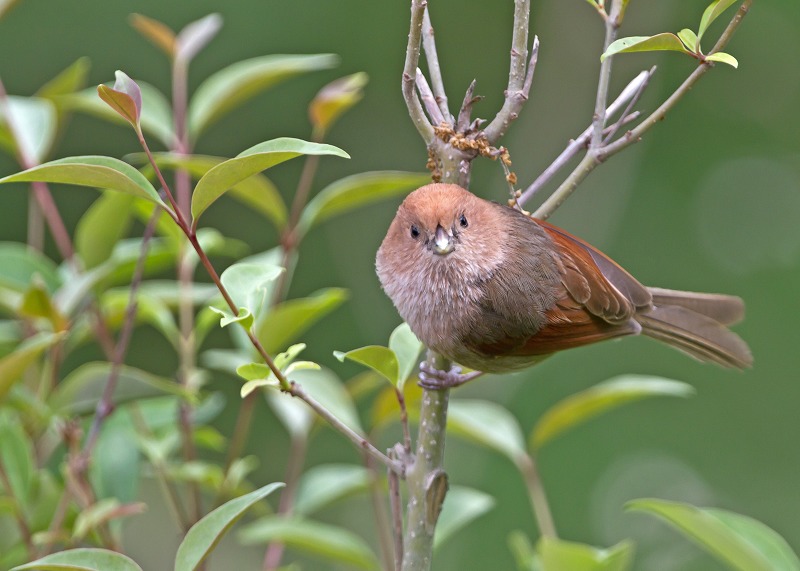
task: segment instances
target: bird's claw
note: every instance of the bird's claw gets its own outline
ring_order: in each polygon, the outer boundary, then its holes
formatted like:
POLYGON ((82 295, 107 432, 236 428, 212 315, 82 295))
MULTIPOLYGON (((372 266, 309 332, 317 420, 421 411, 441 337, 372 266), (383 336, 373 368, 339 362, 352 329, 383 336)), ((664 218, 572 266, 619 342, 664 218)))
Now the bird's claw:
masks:
POLYGON ((469 373, 462 373, 461 367, 455 365, 448 371, 442 371, 423 361, 420 365, 419 381, 418 384, 423 388, 429 390, 445 390, 459 386, 477 377, 482 373, 478 371, 474 371, 469 373))

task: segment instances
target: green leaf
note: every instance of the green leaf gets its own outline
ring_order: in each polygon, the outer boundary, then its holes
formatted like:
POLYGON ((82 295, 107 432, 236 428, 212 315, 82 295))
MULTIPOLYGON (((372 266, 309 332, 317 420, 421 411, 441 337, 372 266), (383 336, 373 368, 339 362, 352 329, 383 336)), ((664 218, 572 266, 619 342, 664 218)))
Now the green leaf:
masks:
MULTIPOLYGON (((287 218, 287 211, 284 201, 274 184, 263 174, 257 173, 235 185, 228 192, 229 196, 251 208, 271 221, 279 231, 284 228, 287 218)), ((199 179, 212 168, 226 160, 225 158, 205 155, 182 155, 171 153, 153 153, 154 159, 159 168, 175 170, 180 169, 188 171, 194 179, 199 179)), ((144 153, 136 153, 125 158, 135 163, 147 163, 148 159, 144 153)))
POLYGON ((286 161, 302 155, 330 155, 349 158, 348 154, 334 146, 309 142, 292 138, 279 138, 260 143, 244 151, 234 158, 223 162, 210 169, 198 182, 193 193, 191 210, 193 219, 193 227, 197 227, 198 219, 213 202, 234 186, 253 175, 286 161))
POLYGON ((55 77, 42 86, 36 93, 37 97, 53 100, 57 105, 59 96, 70 94, 85 88, 91 64, 89 57, 81 57, 66 68, 55 77))
MULTIPOLYGON (((16 414, 0 411, 0 452, 0 459, 8 477, 11 490, 6 490, 5 496, 13 496, 22 504, 20 508, 26 512, 28 502, 31 498, 31 492, 33 484, 33 476, 35 472, 33 443, 24 430, 22 420, 16 414)), ((0 491, 5 489, 4 482, 0 481, 0 491)))
POLYGON ((360 207, 404 194, 409 190, 430 182, 430 176, 426 173, 413 173, 398 171, 376 171, 352 175, 334 182, 323 189, 310 201, 304 210, 298 223, 298 232, 302 235, 314 226, 325 220, 360 207))
POLYGON ((0 403, 4 400, 8 392, 14 384, 20 378, 27 368, 33 364, 44 351, 62 339, 64 334, 39 333, 20 344, 18 348, 8 355, 0 359, 0 403))
POLYGON ((549 537, 542 537, 539 541, 536 548, 541 560, 543 571, 625 571, 631 568, 634 551, 634 544, 627 539, 608 549, 599 549, 588 545, 566 541, 549 537))
POLYGON ((317 94, 309 105, 309 116, 314 129, 315 138, 321 139, 339 117, 362 99, 363 95, 363 89, 369 79, 365 72, 360 72, 336 80, 323 87, 317 94))
POLYGON ((31 318, 42 318, 48 320, 54 331, 59 332, 67 330, 69 326, 67 319, 63 316, 54 304, 52 299, 41 280, 37 277, 33 280, 29 289, 24 294, 17 313, 21 316, 31 318))
MULTIPOLYGON (((49 398, 49 404, 54 410, 64 415, 83 415, 93 413, 106 385, 111 368, 111 363, 90 362, 81 365, 60 382, 49 398)), ((118 406, 126 402, 168 394, 186 396, 186 391, 170 379, 156 376, 136 368, 123 365, 120 370, 118 382, 113 398, 113 403, 118 406)))
POLYGON ((146 506, 142 503, 123 506, 117 498, 108 498, 99 501, 81 510, 76 518, 73 530, 72 538, 78 540, 82 539, 99 526, 111 520, 124 516, 135 515, 143 512, 146 506))
POLYGON ((699 48, 698 39, 695 33, 690 29, 684 28, 677 34, 679 38, 683 43, 687 50, 694 53, 697 53, 699 48))
POLYGON ((348 359, 368 367, 378 373, 394 385, 398 385, 398 362, 394 351, 385 347, 373 345, 359 348, 346 352, 335 351, 334 356, 341 362, 348 359))
MULTIPOLYGON (((171 343, 177 345, 180 338, 180 333, 174 318, 168 306, 161 300, 140 289, 136 295, 136 323, 146 323, 151 325, 156 329, 171 343)), ((130 300, 130 288, 111 291, 102 294, 100 302, 103 314, 107 319, 108 324, 113 327, 122 327, 125 320, 130 300)))
POLYGON ((705 59, 707 61, 712 61, 724 63, 728 64, 734 68, 738 68, 738 60, 733 56, 727 53, 723 52, 716 52, 706 56, 705 59))
POLYGON ((273 265, 246 263, 239 262, 230 266, 222 273, 220 280, 237 306, 249 309, 254 316, 260 316, 263 307, 267 307, 270 301, 269 296, 273 289, 273 283, 285 270, 281 267, 273 265))
POLYGON ((713 21, 717 19, 724 11, 738 0, 715 0, 706 8, 702 16, 698 31, 698 41, 704 34, 713 21))
POLYGON ((119 70, 115 71, 116 80, 113 88, 103 84, 97 85, 97 92, 99 97, 124 119, 137 129, 139 128, 140 119, 142 110, 142 94, 137 84, 128 76, 123 72, 119 70))
MULTIPOLYGON (((142 108, 140 118, 140 124, 143 131, 154 136, 167 147, 174 145, 173 123, 171 105, 159 90, 146 82, 138 82, 142 100, 142 108)), ((59 103, 66 109, 90 114, 105 120, 120 124, 125 124, 125 120, 98 97, 96 89, 89 89, 60 98, 59 103)))
POLYGON ((494 507, 495 501, 493 497, 483 492, 470 488, 458 486, 453 486, 447 493, 441 512, 437 521, 434 539, 434 550, 438 548, 470 523, 494 507))
POLYGON ((327 288, 318 291, 309 297, 289 300, 277 305, 257 327, 257 337, 268 353, 273 353, 277 350, 288 345, 323 317, 337 308, 348 298, 347 290, 339 288, 327 288))
POLYGON ((239 307, 237 316, 224 310, 214 307, 210 307, 209 309, 218 314, 221 318, 219 326, 223 328, 233 323, 238 323, 245 331, 249 331, 254 322, 254 318, 250 310, 245 307, 239 307))
MULTIPOLYGON (((140 476, 141 456, 136 446, 131 445, 136 433, 130 415, 126 409, 122 408, 108 418, 103 424, 89 468, 89 474, 93 488, 98 498, 115 498, 122 502, 131 502, 137 499, 138 486, 140 476)), ((143 405, 140 409, 144 415, 150 412, 143 405)), ((171 410, 174 420, 177 407, 173 406, 171 410)), ((154 427, 148 422, 148 426, 154 427)))
POLYGON ((688 53, 680 39, 675 35, 671 33, 663 33, 652 36, 638 36, 622 38, 613 42, 601 56, 601 61, 618 53, 646 52, 653 51, 676 51, 688 53))
MULTIPOLYGON (((301 477, 298 484, 294 508, 295 513, 302 515, 309 515, 329 505, 338 500, 367 489, 371 479, 369 472, 364 466, 349 464, 323 464, 311 468, 305 471, 301 477)), ((439 527, 436 535, 440 533, 439 527)))
POLYGON ((275 84, 300 74, 332 67, 338 63, 338 58, 330 53, 316 55, 270 55, 237 62, 217 72, 209 77, 197 88, 189 106, 189 119, 188 124, 191 137, 195 139, 210 125, 232 109, 275 84))
POLYGON ((398 367, 398 389, 402 392, 405 383, 408 379, 415 371, 419 362, 419 356, 424 347, 423 345, 411 330, 407 323, 402 323, 390 334, 389 347, 394 352, 397 359, 398 367))
POLYGON ((649 397, 660 396, 689 397, 694 395, 695 391, 691 385, 677 381, 656 377, 633 375, 623 375, 598 384, 590 388, 570 396, 556 404, 543 414, 535 426, 530 438, 531 447, 535 450, 567 430, 620 406, 649 397))
POLYGON ((61 279, 56 264, 42 254, 27 247, 26 245, 14 242, 0 242, 0 286, 10 288, 18 292, 23 293, 29 288, 35 275, 42 279, 49 294, 55 292, 61 284, 61 279))
POLYGON ((371 571, 381 569, 375 555, 363 539, 343 528, 293 517, 267 516, 248 525, 239 532, 240 541, 245 545, 260 544, 276 541, 309 554, 316 555, 325 561, 347 564, 371 571))
POLYGON ((451 401, 447 420, 448 428, 454 434, 497 451, 506 456, 516 463, 520 457, 526 455, 524 440, 519 424, 509 411, 497 404, 488 401, 478 400, 459 400, 451 401))
POLYGON ((7 96, 7 105, 0 106, 0 124, 6 131, 6 135, 9 139, 11 149, 19 149, 25 156, 37 163, 41 162, 48 154, 52 146, 55 136, 57 124, 57 118, 56 109, 51 101, 47 99, 36 97, 7 96), (5 112, 10 113, 14 130, 10 131, 5 112))
POLYGON ((78 222, 75 235, 75 247, 86 268, 91 268, 95 267, 109 258, 116 243, 126 235, 132 223, 132 205, 134 197, 128 194, 111 192, 105 192, 91 205, 78 222))
POLYGON ((131 558, 122 554, 109 550, 94 548, 78 548, 54 553, 27 564, 15 567, 10 571, 113 571, 143 571, 131 558))
POLYGON ((509 534, 508 541, 509 548, 516 562, 518 571, 541 571, 541 564, 538 556, 525 533, 519 530, 515 530, 509 534))
POLYGON ((699 508, 688 504, 657 499, 637 499, 626 504, 626 510, 639 511, 654 515, 666 522, 733 569, 741 571, 800 571, 800 561, 785 541, 775 532, 765 525, 751 518, 723 510, 699 508))
POLYGON ((81 156, 79 157, 70 157, 48 162, 33 168, 0 179, 0 183, 42 181, 42 182, 70 184, 117 191, 144 198, 166 208, 155 189, 139 171, 130 165, 114 158, 101 156, 81 156))
POLYGON ((227 502, 204 517, 189 530, 177 551, 174 569, 176 571, 194 571, 210 553, 232 525, 238 521, 251 506, 284 485, 278 482, 267 485, 255 491, 227 502))
POLYGON ((188 62, 192 60, 200 50, 208 44, 218 32, 222 25, 222 17, 216 13, 212 13, 185 26, 177 35, 176 42, 175 58, 188 62))

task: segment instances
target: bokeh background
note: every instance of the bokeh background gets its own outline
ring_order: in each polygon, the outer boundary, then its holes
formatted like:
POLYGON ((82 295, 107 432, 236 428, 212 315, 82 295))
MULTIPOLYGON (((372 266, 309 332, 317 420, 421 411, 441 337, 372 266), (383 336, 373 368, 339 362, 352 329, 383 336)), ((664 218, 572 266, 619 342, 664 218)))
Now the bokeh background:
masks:
MULTIPOLYGON (((638 541, 637 570, 717 570, 722 567, 663 525, 642 515, 622 513, 625 500, 650 495, 731 509, 766 522, 800 551, 800 355, 796 320, 800 312, 800 6, 796 0, 758 0, 728 48, 741 62, 737 71, 720 64, 641 142, 595 171, 552 220, 603 249, 648 285, 738 294, 747 301, 747 320, 736 329, 752 346, 756 367, 741 374, 701 365, 647 339, 631 339, 570 351, 516 376, 483 379, 456 392, 455 398, 487 398, 509 407, 528 431, 543 411, 562 397, 623 373, 653 374, 690 382, 698 391, 692 400, 648 400, 586 424, 543 449, 539 464, 561 536, 602 546, 630 536, 638 541)), ((364 100, 335 127, 329 141, 351 153, 353 160, 324 159, 315 187, 355 172, 380 169, 423 170, 426 152, 404 109, 399 87, 408 27, 409 1, 324 0, 208 2, 24 0, 0 22, 0 73, 10 94, 28 95, 81 55, 92 58, 91 83, 111 81, 116 68, 168 90, 168 64, 126 22, 134 10, 178 28, 210 12, 221 12, 225 23, 220 35, 192 63, 191 85, 235 60, 272 53, 339 53, 340 68, 294 79, 258 97, 216 124, 199 142, 198 153, 232 156, 257 142, 279 136, 310 137, 305 105, 320 87, 338 76, 365 70, 371 79, 364 100)), ((521 184, 528 184, 591 120, 602 34, 600 21, 584 0, 533 1, 532 28, 542 41, 530 102, 505 139, 521 184)), ((336 362, 330 351, 383 342, 400 320, 373 275, 374 254, 397 205, 396 200, 332 220, 308 238, 291 291, 294 297, 328 285, 349 288, 351 300, 307 335, 308 357, 333 368, 345 379, 359 370, 336 362)), ((490 118, 500 105, 507 72, 513 1, 431 0, 430 4, 448 95, 456 102, 474 77, 484 98, 475 114, 490 118)), ((506 459, 451 437, 446 460, 452 483, 469 485, 494 495, 498 505, 440 551, 434 564, 437 569, 512 569, 513 562, 506 544, 510 530, 536 531, 521 479, 506 459)), ((143 494, 151 509, 127 525, 127 551, 147 569, 169 569, 178 540, 154 491, 145 483, 143 494)), ((691 59, 666 53, 624 55, 615 60, 612 95, 641 70, 655 64, 659 69, 638 108, 648 111, 670 94, 696 65, 691 59)), ((706 0, 671 2, 632 0, 622 35, 645 35, 697 26, 706 0)), ((119 156, 138 150, 131 133, 86 116, 75 116, 57 150, 57 155, 100 154, 119 156)), ((213 208, 205 222, 261 251, 275 245, 275 233, 239 204, 225 202, 213 208)), ((258 484, 281 479, 286 451, 284 432, 264 405, 249 448, 261 457, 258 484)), ((141 329, 135 339, 131 363, 165 374, 173 372, 176 360, 155 335, 141 329)), ((24 240, 26 197, 17 188, 0 193, 0 240, 24 240)), ((343 523, 374 541, 368 501, 358 498, 323 512, 322 519, 343 523)), ((325 430, 314 442, 308 465, 328 461, 359 461, 356 452, 337 435, 325 430)), ((240 548, 228 537, 211 569, 257 569, 264 551, 240 548)), ((476 164, 472 190, 484 197, 503 200, 506 192, 499 166, 485 161, 476 164)), ((70 228, 97 194, 91 190, 72 188, 56 196, 70 228)), ((301 163, 296 160, 269 173, 287 197, 294 187, 301 163)), ((212 382, 230 395, 223 427, 232 425, 239 383, 220 374, 212 382)), ((734 10, 708 32, 715 38, 734 10)), ((16 167, 2 157, 0 174, 12 172, 16 167)), ((306 570, 331 568, 318 561, 305 563, 306 570)), ((209 343, 227 343, 224 334, 209 343)))

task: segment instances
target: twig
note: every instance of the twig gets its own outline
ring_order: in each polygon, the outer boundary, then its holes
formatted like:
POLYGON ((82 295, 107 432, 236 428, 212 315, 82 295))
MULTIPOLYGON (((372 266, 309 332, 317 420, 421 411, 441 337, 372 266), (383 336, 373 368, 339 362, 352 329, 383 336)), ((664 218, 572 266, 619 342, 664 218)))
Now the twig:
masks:
MULTIPOLYGON (((567 198, 584 178, 595 168, 610 157, 640 140, 643 134, 661 120, 694 85, 713 66, 713 62, 699 62, 699 64, 675 92, 644 120, 632 130, 608 145, 597 149, 590 149, 588 153, 556 191, 537 209, 533 216, 542 219, 547 219, 567 198)), ((740 24, 752 4, 752 0, 744 0, 714 47, 711 53, 722 50, 740 24)))
MULTIPOLYGON (((562 168, 581 150, 586 147, 591 137, 593 125, 589 125, 579 136, 569 143, 565 150, 528 186, 519 199, 519 203, 523 205, 537 192, 562 168)), ((647 83, 654 72, 655 68, 648 71, 642 71, 623 89, 617 99, 607 108, 607 116, 611 117, 631 100, 641 88, 642 84, 647 83)))
POLYGON ((399 478, 397 474, 390 470, 388 472, 388 478, 390 498, 390 502, 393 525, 394 551, 395 571, 401 571, 404 553, 403 526, 401 500, 399 484, 399 478))
POLYGON ((474 93, 476 85, 476 80, 473 80, 466 91, 462 104, 459 111, 457 122, 454 130, 459 133, 465 132, 468 128, 470 124, 473 104, 480 100, 481 96, 474 96, 474 93))
MULTIPOLYGON (((381 556, 383 560, 383 569, 386 571, 391 571, 395 566, 396 549, 393 543, 393 535, 391 525, 387 512, 385 503, 386 499, 383 494, 384 490, 382 484, 381 477, 372 458, 368 455, 364 455, 364 462, 368 471, 371 501, 377 529, 376 532, 378 539, 381 556)), ((394 472, 388 471, 389 475, 394 472)))
POLYGON ((495 144, 517 117, 523 105, 527 100, 538 53, 538 38, 534 38, 530 62, 528 64, 528 36, 530 12, 530 0, 515 0, 515 6, 508 86, 506 90, 504 103, 500 111, 484 131, 490 143, 495 144))
MULTIPOLYGON (((599 148, 602 144, 602 133, 605 127, 606 117, 606 107, 613 57, 608 57, 601 62, 593 120, 593 130, 590 144, 590 148, 599 148)), ((605 36, 603 46, 601 53, 605 53, 610 44, 614 42, 616 38, 619 25, 617 17, 621 8, 621 4, 620 0, 612 0, 611 11, 608 16, 604 21, 605 25, 605 36)))
POLYGON ((415 79, 416 81, 416 86, 423 104, 433 125, 439 125, 445 122, 445 118, 440 109, 432 91, 424 75, 421 70, 417 67, 415 79))
POLYGON ((403 447, 406 455, 410 455, 411 451, 411 440, 409 428, 408 414, 404 394, 396 388, 395 389, 396 396, 400 410, 400 420, 403 436, 403 447))
POLYGON ((532 508, 541 536, 556 538, 557 534, 555 526, 539 473, 537 468, 535 458, 524 455, 516 459, 518 467, 524 478, 532 508))
POLYGON ((431 78, 431 82, 435 99, 444 118, 448 123, 453 124, 454 119, 448 108, 448 99, 445 92, 437 51, 435 43, 434 30, 431 23, 429 11, 426 6, 423 17, 422 38, 422 43, 426 58, 427 65, 431 78))
POLYGON ((411 0, 411 18, 410 29, 402 80, 402 91, 411 119, 425 143, 429 145, 434 139, 434 133, 432 125, 428 122, 414 88, 417 68, 419 63, 420 45, 423 18, 427 4, 427 0, 411 0))
POLYGON ((306 392, 298 383, 291 382, 290 387, 287 393, 302 400, 321 417, 338 431, 343 434, 360 449, 385 466, 403 476, 405 467, 400 463, 391 459, 376 448, 366 439, 345 424, 306 392))
MULTIPOLYGON (((636 104, 649 83, 649 80, 655 70, 655 66, 654 65, 645 77, 645 80, 641 82, 638 88, 617 121, 604 131, 603 134, 602 145, 607 145, 613 138, 619 129, 626 121, 631 114, 632 109, 636 104)), ((611 112, 607 113, 607 117, 612 116, 611 112)))

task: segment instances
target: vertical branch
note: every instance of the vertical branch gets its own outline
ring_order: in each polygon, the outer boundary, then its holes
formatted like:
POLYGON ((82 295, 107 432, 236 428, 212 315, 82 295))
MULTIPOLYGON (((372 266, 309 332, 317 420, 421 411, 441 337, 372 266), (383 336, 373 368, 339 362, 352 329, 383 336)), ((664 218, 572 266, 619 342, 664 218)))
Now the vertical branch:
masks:
POLYGON ((541 535, 545 537, 557 538, 557 534, 554 521, 539 473, 536 464, 536 459, 532 456, 521 456, 517 461, 518 466, 523 476, 526 486, 534 515, 541 535))
POLYGON ((448 99, 445 92, 435 41, 434 32, 430 19, 429 13, 426 7, 424 11, 422 33, 422 43, 430 76, 434 96, 440 110, 445 119, 452 125, 454 122, 454 118, 450 112, 448 106, 448 99))
POLYGON ((418 131, 427 145, 430 145, 434 138, 433 128, 426 118, 421 104, 414 90, 416 79, 416 71, 419 63, 420 47, 423 19, 427 4, 427 0, 412 0, 411 7, 411 23, 402 80, 402 92, 411 118, 418 131))
MULTIPOLYGON (((603 60, 601 64, 593 120, 593 128, 590 149, 597 149, 602 143, 602 134, 605 127, 606 115, 606 108, 611 72, 613 57, 608 57, 603 60)), ((604 19, 605 23, 605 36, 603 46, 601 53, 605 53, 609 45, 615 41, 619 25, 618 20, 618 16, 621 5, 621 0, 612 0, 611 13, 604 19)))

